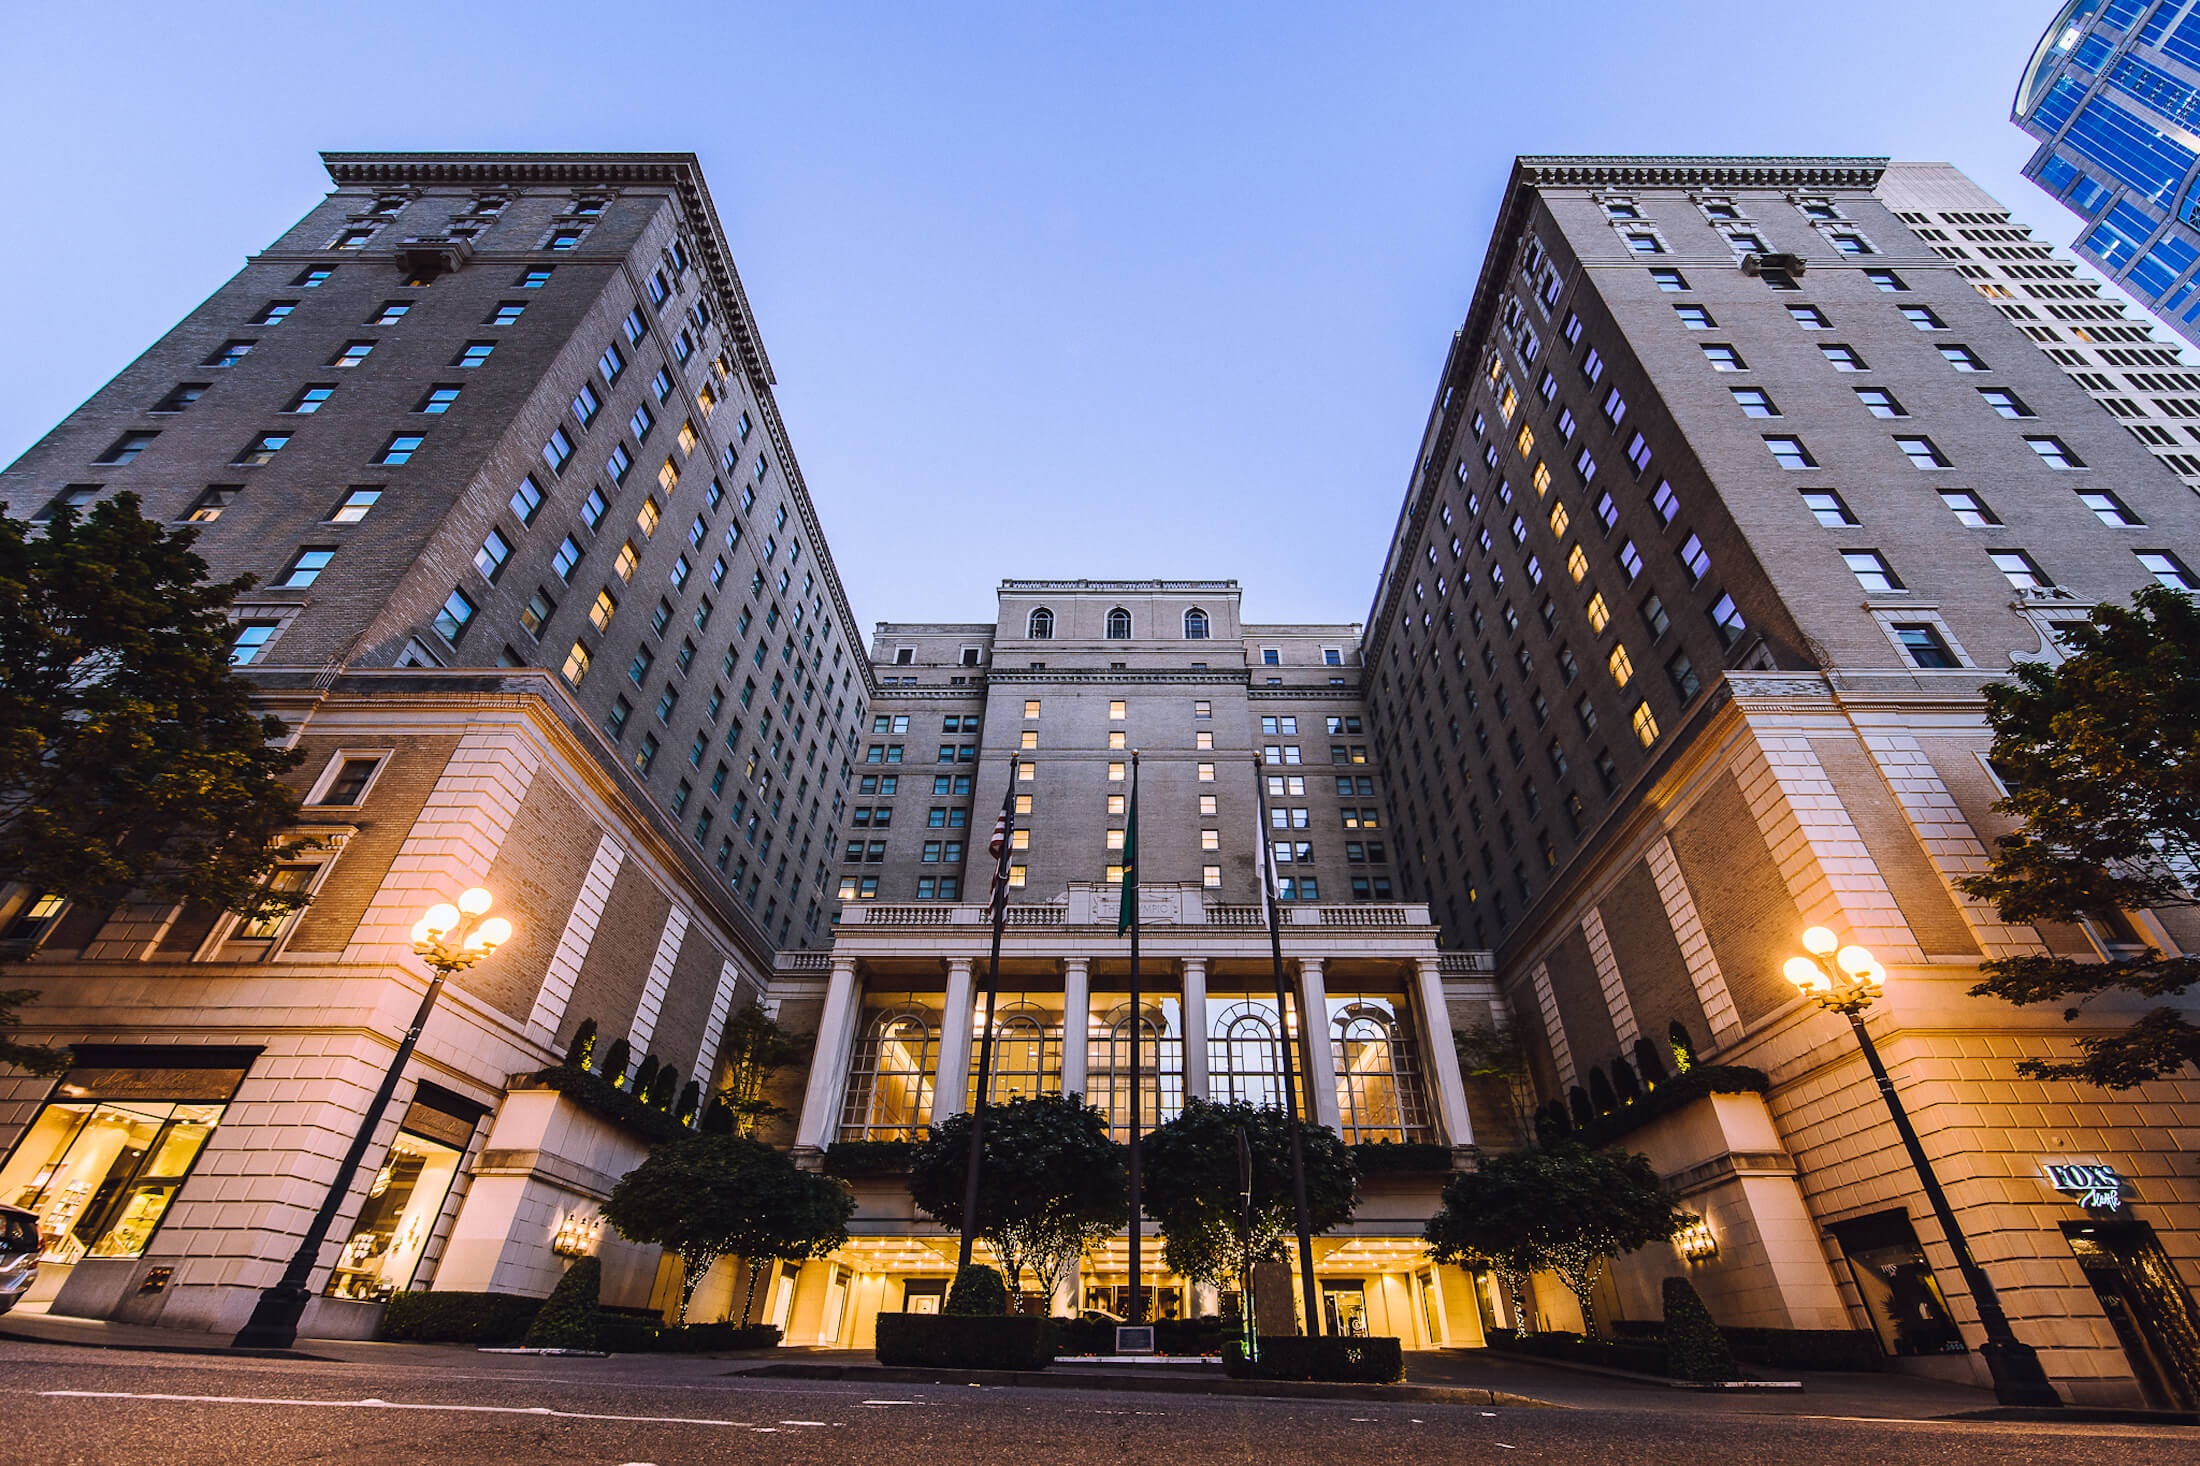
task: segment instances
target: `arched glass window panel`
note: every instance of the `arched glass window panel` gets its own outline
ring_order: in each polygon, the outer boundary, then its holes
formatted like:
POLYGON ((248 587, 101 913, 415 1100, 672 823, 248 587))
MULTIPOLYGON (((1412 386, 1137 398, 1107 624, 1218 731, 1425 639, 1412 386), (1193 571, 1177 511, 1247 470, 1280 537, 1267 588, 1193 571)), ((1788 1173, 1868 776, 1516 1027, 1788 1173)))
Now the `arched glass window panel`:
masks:
POLYGON ((850 1140, 921 1139, 931 1114, 938 1045, 937 1019, 931 1011, 913 1005, 895 1005, 873 1013, 862 1030, 852 1055, 839 1138, 850 1140))
POLYGON ((1283 1056, 1277 1007, 1273 1000, 1250 999, 1229 1005, 1214 1018, 1209 1037, 1209 1091, 1217 1103, 1243 1102, 1265 1108, 1283 1109, 1285 1105, 1283 1056))
POLYGON ((1202 609, 1194 607, 1183 613, 1184 639, 1197 640, 1209 639, 1210 625, 1207 613, 1202 609))
MULTIPOLYGON (((1000 1105, 1015 1099, 1060 1093, 1061 1063, 1061 1018, 1029 1003, 1006 1007, 996 1017, 989 1104, 1000 1105)), ((976 1023, 966 1086, 967 1103, 974 1108, 976 1103, 981 1025, 976 1023)))
POLYGON ((1047 607, 1038 607, 1031 612, 1028 619, 1028 635, 1030 639, 1043 640, 1052 639, 1054 634, 1054 613, 1047 607))
POLYGON ((1433 1139, 1419 1071, 1420 1065, 1408 1024, 1385 999, 1350 999, 1332 1012, 1332 1045, 1335 1058, 1342 1137, 1347 1143, 1376 1141, 1413 1142, 1433 1139))
POLYGON ((1106 639, 1130 639, 1132 633, 1131 616, 1127 609, 1118 607, 1108 611, 1106 623, 1106 639))
MULTIPOLYGON (((1180 1113, 1182 1102, 1183 1047, 1175 998, 1145 1004, 1140 1039, 1140 1133, 1146 1133, 1180 1113)), ((1088 1102, 1106 1113, 1111 1137, 1122 1143, 1129 1138, 1132 1053, 1130 1007, 1126 1001, 1103 1014, 1096 1009, 1092 1020, 1088 1056, 1088 1102)))

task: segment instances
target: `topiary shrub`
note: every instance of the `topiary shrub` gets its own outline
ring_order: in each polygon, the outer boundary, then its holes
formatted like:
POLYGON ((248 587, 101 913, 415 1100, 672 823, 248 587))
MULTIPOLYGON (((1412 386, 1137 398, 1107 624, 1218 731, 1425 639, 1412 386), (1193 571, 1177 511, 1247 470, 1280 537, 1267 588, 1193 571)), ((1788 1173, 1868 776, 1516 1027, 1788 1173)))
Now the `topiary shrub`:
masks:
POLYGON ((625 1036, 612 1041, 603 1051, 601 1063, 596 1066, 596 1072, 617 1087, 626 1088, 627 1071, 631 1063, 631 1046, 625 1036))
POLYGON ((580 1257, 563 1276, 527 1330, 523 1341, 527 1347, 595 1351, 598 1347, 599 1307, 602 1267, 597 1256, 580 1257))
POLYGON ((1662 1294, 1667 1372, 1675 1378, 1703 1382, 1729 1381, 1742 1378, 1728 1343, 1690 1282, 1683 1276, 1670 1276, 1663 1280, 1662 1294))
POLYGON ((1258 1361, 1246 1361, 1241 1343, 1233 1339, 1224 1346, 1226 1372, 1233 1378, 1372 1383, 1395 1383, 1405 1377, 1401 1339, 1393 1337, 1316 1337, 1282 1336, 1260 1338, 1258 1361))
POLYGON ((1005 1285, 998 1271, 989 1266, 974 1264, 959 1270, 952 1284, 943 1310, 946 1315, 984 1316, 1005 1315, 1008 1311, 1008 1297, 1005 1285))
POLYGON ((524 1335, 545 1300, 525 1296, 490 1292, 398 1292, 388 1300, 375 1337, 387 1341, 436 1342, 494 1345, 517 1343, 524 1335))
POLYGON ((588 1070, 591 1066, 598 1033, 596 1019, 584 1019, 577 1029, 566 1053, 565 1062, 567 1066, 579 1070, 588 1070))
POLYGON ((1003 1370, 1044 1370, 1053 1360, 1053 1320, 1033 1316, 880 1313, 877 1318, 874 1349, 881 1365, 1003 1370))

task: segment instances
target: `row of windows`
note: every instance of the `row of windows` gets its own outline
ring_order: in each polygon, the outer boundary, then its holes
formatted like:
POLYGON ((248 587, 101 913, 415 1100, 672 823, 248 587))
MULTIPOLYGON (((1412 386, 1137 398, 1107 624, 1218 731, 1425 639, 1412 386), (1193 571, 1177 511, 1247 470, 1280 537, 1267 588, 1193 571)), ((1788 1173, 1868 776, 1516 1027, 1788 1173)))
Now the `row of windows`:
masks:
MULTIPOLYGON (((1056 615, 1051 608, 1042 606, 1033 609, 1027 616, 1027 638, 1035 640, 1049 640, 1055 637, 1056 615)), ((1189 641, 1210 639, 1211 624, 1209 614, 1201 608, 1186 609, 1182 616, 1182 636, 1189 641)), ((1128 609, 1117 607, 1109 611, 1106 618, 1106 639, 1130 639, 1132 635, 1132 619, 1128 609)), ((1342 665, 1340 650, 1327 650, 1324 657, 1329 665, 1342 665)))
MULTIPOLYGON (((1804 504, 1820 524, 1830 527, 1854 527, 1861 523, 1842 495, 1833 489, 1810 488, 1799 491, 1804 504)), ((1974 528, 1994 528, 2003 523, 1976 490, 1945 489, 1938 492, 1940 499, 1964 526, 1974 528)), ((2116 495, 2103 490, 2081 490, 2076 498, 2103 525, 2122 528, 2145 528, 2145 522, 2116 495)))
MULTIPOLYGON (((1883 553, 1876 549, 1842 550, 1842 558, 1864 590, 1877 593, 1904 592, 1907 588, 1883 553)), ((1987 551, 1989 560, 2015 590, 2050 590, 2056 584, 2029 551, 2018 549, 1997 549, 1987 551)), ((2142 570, 2166 588, 2188 592, 2200 590, 2200 581, 2176 554, 2167 550, 2134 550, 2142 570)), ((1975 496, 1966 496, 1976 503, 1975 496)))
MULTIPOLYGON (((1764 442, 1776 463, 1784 469, 1816 469, 1822 466, 1801 437, 1790 435, 1764 435, 1764 442)), ((2061 470, 2079 470, 2088 467, 2063 440, 2054 435, 2025 435, 2024 442, 2046 466, 2061 470)), ((1897 436, 1892 440, 1916 468, 1928 470, 1953 468, 1953 460, 1928 436, 1897 436)), ((1777 412, 1751 412, 1749 403, 1743 403, 1745 413, 1755 416, 1775 416, 1777 412)), ((1758 393, 1757 398, 1770 407, 1769 399, 1758 393)))

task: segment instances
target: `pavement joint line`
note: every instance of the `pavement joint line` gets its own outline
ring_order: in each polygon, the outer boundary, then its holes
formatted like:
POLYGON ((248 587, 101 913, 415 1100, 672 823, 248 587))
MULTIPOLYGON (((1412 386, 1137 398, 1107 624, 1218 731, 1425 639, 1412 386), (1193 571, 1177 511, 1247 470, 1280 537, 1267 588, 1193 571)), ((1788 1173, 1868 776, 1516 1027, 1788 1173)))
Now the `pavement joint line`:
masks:
POLYGON ((60 1390, 39 1392, 42 1398, 112 1399, 166 1403, 193 1403, 288 1407, 409 1410, 454 1413, 496 1414, 620 1423, 653 1423, 715 1426, 771 1432, 777 1427, 715 1418, 625 1415, 567 1411, 550 1408, 385 1401, 371 1398, 358 1400, 270 1397, 241 1397, 107 1391, 60 1390))

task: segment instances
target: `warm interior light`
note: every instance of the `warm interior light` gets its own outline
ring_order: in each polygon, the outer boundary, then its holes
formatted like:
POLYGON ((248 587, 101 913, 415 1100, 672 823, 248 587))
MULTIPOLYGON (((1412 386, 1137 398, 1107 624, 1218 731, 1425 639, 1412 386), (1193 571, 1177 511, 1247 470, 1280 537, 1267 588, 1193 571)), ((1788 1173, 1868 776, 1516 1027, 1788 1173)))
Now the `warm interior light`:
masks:
POLYGON ((1833 953, 1839 945, 1838 938, 1827 928, 1815 925, 1804 933, 1802 939, 1805 948, 1810 952, 1821 956, 1833 953))
POLYGON ((482 923, 469 940, 468 945, 479 950, 488 951, 501 945, 510 938, 512 930, 510 922, 502 917, 492 917, 482 923))
POLYGON ((492 905, 492 896, 485 888, 476 887, 467 890, 458 898, 457 907, 467 915, 480 916, 486 913, 492 905))
POLYGON ((1841 948, 1836 955, 1836 962, 1841 969, 1853 977, 1860 976, 1877 964, 1868 948, 1853 944, 1841 948))
POLYGON ((431 935, 439 936, 448 932, 458 925, 461 918, 459 910, 449 903, 437 903, 424 914, 422 921, 431 935))
POLYGON ((1784 973, 1789 981, 1804 992, 1809 992, 1826 979, 1816 963, 1807 958, 1798 956, 1789 958, 1784 967, 1784 973))

